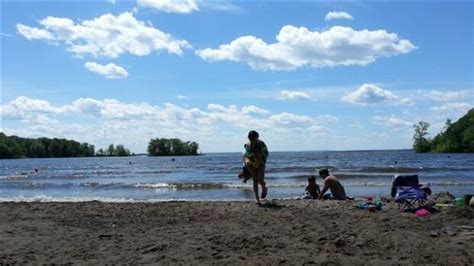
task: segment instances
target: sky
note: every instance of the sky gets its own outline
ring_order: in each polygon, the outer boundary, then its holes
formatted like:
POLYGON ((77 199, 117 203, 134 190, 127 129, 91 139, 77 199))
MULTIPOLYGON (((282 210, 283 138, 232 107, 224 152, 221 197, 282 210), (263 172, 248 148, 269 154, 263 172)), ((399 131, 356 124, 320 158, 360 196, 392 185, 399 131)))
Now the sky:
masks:
POLYGON ((443 130, 446 119, 457 120, 474 106, 474 4, 470 2, 353 2, 347 3, 258 1, 126 1, 2 1, 1 38, 1 127, 4 134, 25 137, 49 137, 66 138, 93 144, 99 149, 112 144, 122 144, 137 153, 145 152, 150 138, 175 138, 199 142, 202 153, 242 151, 249 130, 257 130, 271 151, 401 149, 411 148, 413 141, 413 125, 421 120, 430 122, 430 137, 443 130))

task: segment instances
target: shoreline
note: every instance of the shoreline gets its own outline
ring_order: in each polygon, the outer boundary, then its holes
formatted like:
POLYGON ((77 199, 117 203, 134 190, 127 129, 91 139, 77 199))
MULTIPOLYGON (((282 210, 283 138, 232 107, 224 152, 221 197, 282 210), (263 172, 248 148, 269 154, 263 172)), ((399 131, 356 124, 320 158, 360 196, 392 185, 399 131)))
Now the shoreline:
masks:
POLYGON ((179 263, 285 264, 322 263, 341 264, 442 264, 457 265, 474 263, 474 254, 468 251, 474 249, 473 231, 466 231, 462 228, 474 227, 474 207, 453 207, 420 219, 411 213, 400 213, 394 203, 384 204, 382 210, 377 212, 355 209, 355 201, 272 200, 259 207, 251 201, 177 201, 152 203, 54 202, 0 202, 0 233, 0 263, 72 263, 76 264, 159 263, 179 263))

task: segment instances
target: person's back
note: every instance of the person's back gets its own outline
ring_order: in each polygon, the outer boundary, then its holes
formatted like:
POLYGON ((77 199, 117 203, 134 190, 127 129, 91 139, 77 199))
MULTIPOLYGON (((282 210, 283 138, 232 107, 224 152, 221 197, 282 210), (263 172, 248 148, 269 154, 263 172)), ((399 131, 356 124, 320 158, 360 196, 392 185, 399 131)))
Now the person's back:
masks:
POLYGON ((333 197, 333 198, 338 199, 344 200, 346 199, 346 195, 344 187, 342 185, 338 179, 334 176, 330 175, 331 176, 327 176, 324 180, 324 186, 328 188, 329 188, 330 191, 333 197))
POLYGON ((322 169, 319 171, 320 177, 324 179, 324 186, 319 197, 321 200, 324 196, 324 198, 327 198, 327 196, 323 194, 328 191, 329 189, 333 199, 342 200, 346 200, 347 198, 344 188, 337 178, 334 176, 330 175, 328 169, 322 169))

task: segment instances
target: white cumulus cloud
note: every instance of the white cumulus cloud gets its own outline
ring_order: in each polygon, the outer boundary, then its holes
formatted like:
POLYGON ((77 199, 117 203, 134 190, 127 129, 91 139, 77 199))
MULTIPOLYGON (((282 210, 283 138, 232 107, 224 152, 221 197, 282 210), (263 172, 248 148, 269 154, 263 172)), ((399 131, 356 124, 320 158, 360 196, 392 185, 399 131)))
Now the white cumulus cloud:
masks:
POLYGON ((470 96, 472 97, 470 92, 466 90, 461 90, 459 91, 429 91, 431 92, 425 94, 425 96, 434 101, 443 102, 450 102, 463 100, 470 96))
POLYGON ((197 2, 193 0, 137 0, 138 5, 141 7, 145 7, 152 8, 169 13, 175 13, 188 14, 199 10, 197 2))
POLYGON ((312 100, 312 96, 307 93, 302 91, 292 91, 284 90, 280 92, 280 99, 284 100, 293 101, 307 101, 312 100))
POLYGON ((414 123, 403 119, 398 117, 394 115, 390 116, 375 116, 374 119, 374 123, 376 124, 394 127, 404 126, 405 127, 411 127, 414 123))
POLYGON ((36 28, 27 26, 22 24, 17 24, 17 29, 18 33, 22 35, 29 40, 37 39, 41 39, 51 41, 55 39, 55 38, 52 33, 46 30, 36 28))
POLYGON ((36 99, 32 99, 24 96, 20 96, 6 104, 2 106, 2 119, 26 119, 30 117, 34 114, 40 115, 45 114, 49 114, 60 113, 61 111, 59 108, 55 107, 45 100, 36 99))
POLYGON ((248 105, 250 106, 246 106, 242 107, 242 112, 246 114, 259 114, 263 115, 271 113, 268 110, 261 108, 258 107, 253 105, 248 105))
POLYGON ((106 65, 102 65, 95 62, 85 62, 84 67, 90 71, 98 74, 108 79, 117 79, 126 78, 128 75, 128 73, 123 67, 110 63, 106 65))
POLYGON ((325 20, 328 21, 336 19, 347 19, 351 20, 354 18, 349 13, 345 12, 336 11, 332 11, 326 14, 328 15, 325 16, 325 20))
POLYGON ((86 20, 76 23, 72 20, 68 18, 62 18, 49 16, 39 21, 43 29, 28 26, 21 24, 16 25, 18 32, 26 38, 30 40, 35 39, 40 39, 50 41, 57 43, 63 42, 66 46, 68 51, 73 53, 78 56, 89 55, 95 57, 99 57, 116 58, 125 53, 127 53, 138 56, 144 56, 154 52, 166 51, 171 54, 182 55, 183 49, 190 46, 185 40, 178 40, 174 38, 169 34, 155 28, 149 23, 137 20, 131 12, 125 12, 116 16, 111 14, 105 14, 101 16, 90 20, 86 20))
POLYGON ((453 119, 451 118, 459 117, 467 113, 470 109, 474 108, 474 105, 470 103, 458 102, 449 102, 451 103, 446 103, 440 106, 431 107, 430 110, 434 112, 435 114, 447 117, 453 119))
POLYGON ((217 49, 208 48, 199 50, 195 53, 207 62, 214 62, 226 60, 245 63, 255 70, 292 70, 306 66, 318 68, 341 66, 359 65, 363 66, 375 62, 377 58, 409 53, 416 48, 409 40, 400 38, 396 33, 390 33, 385 30, 355 30, 350 27, 335 26, 325 31, 312 31, 304 27, 296 27, 288 25, 282 27, 276 38, 277 42, 267 43, 262 39, 249 35, 240 37, 227 44, 222 44, 217 49))
POLYGON ((364 84, 358 88, 358 89, 343 96, 341 100, 348 103, 365 105, 370 104, 382 103, 403 104, 411 104, 414 102, 410 99, 406 98, 402 98, 396 95, 390 91, 373 84, 364 84))

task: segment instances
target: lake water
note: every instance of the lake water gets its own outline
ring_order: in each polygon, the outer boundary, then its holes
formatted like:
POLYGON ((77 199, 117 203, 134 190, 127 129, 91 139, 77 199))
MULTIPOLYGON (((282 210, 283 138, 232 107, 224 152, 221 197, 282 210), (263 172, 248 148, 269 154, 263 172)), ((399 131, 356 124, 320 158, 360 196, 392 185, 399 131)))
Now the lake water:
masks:
MULTIPOLYGON (((81 201, 96 200, 108 202, 160 201, 177 200, 253 200, 252 180, 245 184, 237 178, 242 162, 240 153, 217 153, 200 156, 172 157, 130 157, 30 159, 0 160, 1 171, 0 180, 0 201, 81 201)), ((429 183, 434 193, 442 191, 448 191, 455 195, 474 194, 474 154, 418 154, 408 150, 384 151, 308 152, 271 152, 267 163, 266 180, 269 187, 268 198, 294 198, 303 195, 308 175, 317 174, 317 168, 328 167, 339 178, 345 187, 348 195, 357 197, 369 195, 380 196, 389 196, 391 180, 394 174, 418 174, 421 183, 429 183)), ((321 185, 321 179, 317 176, 317 182, 321 185)))

